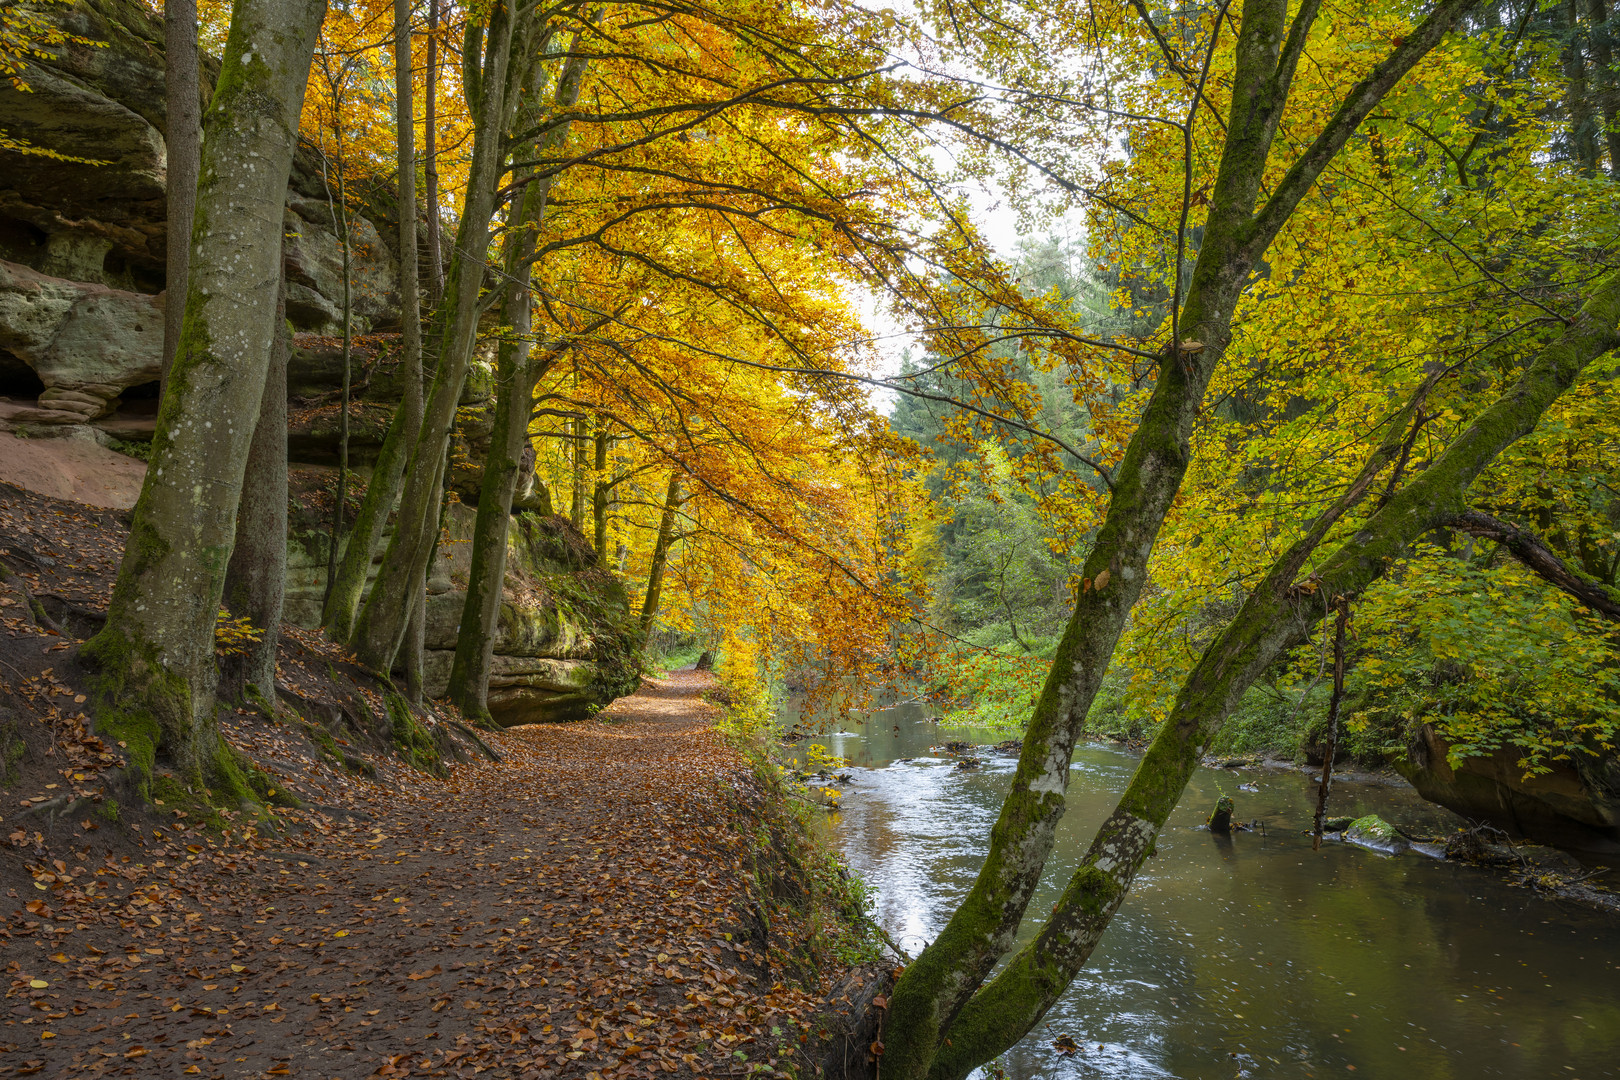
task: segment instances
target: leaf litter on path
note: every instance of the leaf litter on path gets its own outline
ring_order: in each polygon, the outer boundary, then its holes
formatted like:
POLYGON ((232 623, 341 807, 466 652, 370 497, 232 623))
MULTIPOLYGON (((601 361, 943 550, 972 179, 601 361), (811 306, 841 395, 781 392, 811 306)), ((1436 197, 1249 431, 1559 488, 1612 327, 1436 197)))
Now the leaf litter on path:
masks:
POLYGON ((357 814, 278 810, 282 835, 264 835, 236 821, 223 831, 206 831, 183 816, 128 827, 141 846, 95 858, 61 828, 50 838, 9 818, 0 828, 11 857, 25 859, 34 887, 2 897, 5 1004, 0 1016, 0 1075, 180 1077, 302 1076, 685 1077, 785 1071, 822 1002, 817 990, 771 980, 782 967, 760 953, 737 906, 749 893, 750 825, 735 818, 737 804, 761 799, 747 767, 712 728, 712 707, 700 701, 710 677, 687 671, 645 686, 590 724, 525 726, 489 736, 504 760, 459 766, 443 781, 403 768, 388 771, 389 784, 347 781, 333 794, 357 814))

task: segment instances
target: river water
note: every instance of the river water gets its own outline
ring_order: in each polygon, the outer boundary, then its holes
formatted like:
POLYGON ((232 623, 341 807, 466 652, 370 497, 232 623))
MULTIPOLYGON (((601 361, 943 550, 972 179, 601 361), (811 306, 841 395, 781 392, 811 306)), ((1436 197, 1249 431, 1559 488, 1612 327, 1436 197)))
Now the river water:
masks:
MULTIPOLYGON (((1011 1078, 1242 1078, 1584 1079, 1620 1076, 1620 924, 1582 908, 1513 888, 1487 872, 1410 853, 1393 858, 1335 842, 1314 853, 1307 835, 1316 790, 1298 770, 1200 770, 1090 962, 1040 1026, 999 1060, 1011 1078), (1266 832, 1217 837, 1200 826, 1222 792, 1237 800, 1236 818, 1264 820, 1266 832), (1084 1049, 1064 1055, 1052 1043, 1066 1034, 1084 1049)), ((849 863, 877 891, 876 919, 911 954, 936 934, 976 874, 1015 759, 981 751, 982 769, 968 772, 928 748, 951 738, 994 743, 994 732, 934 725, 917 706, 904 705, 815 740, 852 763, 834 829, 849 863)), ((1030 937, 1136 766, 1132 753, 1087 743, 1075 755, 1065 819, 1020 940, 1030 937)), ((1330 815, 1377 813, 1415 833, 1450 830, 1458 820, 1400 785, 1335 783, 1330 815)))

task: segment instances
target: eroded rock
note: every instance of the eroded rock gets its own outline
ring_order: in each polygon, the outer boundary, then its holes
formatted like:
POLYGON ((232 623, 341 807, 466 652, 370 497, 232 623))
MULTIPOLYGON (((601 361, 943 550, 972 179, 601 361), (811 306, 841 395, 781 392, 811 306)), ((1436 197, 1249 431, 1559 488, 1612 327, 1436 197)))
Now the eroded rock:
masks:
POLYGON ((1466 758, 1451 764, 1448 745, 1429 724, 1420 728, 1406 758, 1396 760, 1396 767, 1424 798, 1442 805, 1468 819, 1487 822, 1512 834, 1556 847, 1611 856, 1620 853, 1620 761, 1611 753, 1573 755, 1571 760, 1550 762, 1549 772, 1527 777, 1517 750, 1506 746, 1491 754, 1466 758))
MULTIPOLYGON (((525 513, 515 516, 510 531, 504 597, 494 646, 488 702, 494 719, 504 724, 581 719, 635 688, 639 675, 628 596, 619 580, 598 565, 593 549, 567 519, 525 513)), ((429 695, 442 696, 448 685, 470 566, 475 509, 453 502, 430 582, 424 640, 424 677, 429 695)), ((327 539, 319 521, 307 520, 295 531, 290 544, 286 615, 290 621, 309 627, 318 626, 325 581, 327 539)))

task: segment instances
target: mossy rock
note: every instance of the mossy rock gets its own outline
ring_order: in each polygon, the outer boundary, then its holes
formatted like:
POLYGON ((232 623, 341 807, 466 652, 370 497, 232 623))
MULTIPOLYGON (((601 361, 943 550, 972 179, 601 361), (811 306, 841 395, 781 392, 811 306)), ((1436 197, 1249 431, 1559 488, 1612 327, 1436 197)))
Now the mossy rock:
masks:
POLYGON ((1398 829, 1375 814, 1355 819, 1343 830, 1344 841, 1384 854, 1398 854, 1410 848, 1410 842, 1398 829))

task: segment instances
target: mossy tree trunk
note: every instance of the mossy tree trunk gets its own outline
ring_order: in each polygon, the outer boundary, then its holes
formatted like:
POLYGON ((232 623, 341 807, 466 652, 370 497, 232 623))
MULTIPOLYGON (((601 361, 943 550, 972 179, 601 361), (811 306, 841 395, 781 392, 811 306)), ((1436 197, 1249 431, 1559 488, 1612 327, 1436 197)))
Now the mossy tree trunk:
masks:
MULTIPOLYGON (((352 259, 348 209, 346 205, 346 167, 344 159, 341 119, 342 86, 334 85, 332 89, 334 104, 334 130, 337 153, 337 197, 331 201, 333 224, 340 240, 342 272, 341 373, 338 450, 338 470, 335 482, 328 554, 327 581, 328 593, 335 581, 348 491, 353 348, 352 327, 352 259)), ((323 177, 326 156, 322 153, 323 177)))
POLYGON ((438 38, 440 23, 441 0, 429 0, 427 53, 425 70, 424 177, 426 208, 426 252, 429 269, 428 288, 430 302, 435 308, 443 297, 443 264, 441 248, 437 159, 437 94, 439 69, 438 38))
MULTIPOLYGON (((400 410, 403 415, 402 441, 413 443, 419 433, 423 411, 421 337, 421 312, 418 289, 418 256, 412 60, 409 0, 394 0, 394 19, 396 102, 396 149, 398 165, 399 223, 402 340, 400 370, 404 388, 400 410)), ((412 605, 404 643, 407 696, 411 703, 420 705, 423 695, 423 649, 425 637, 425 596, 412 605)))
POLYGON ((576 528, 583 531, 584 525, 586 454, 587 437, 586 432, 586 420, 582 414, 569 421, 570 440, 572 451, 572 458, 570 518, 576 528))
MULTIPOLYGON (((1463 510, 1469 486, 1505 448, 1532 431, 1543 413, 1593 360, 1620 346, 1620 274, 1610 274, 1564 333, 1536 356, 1519 380, 1469 426, 1426 471, 1398 491, 1303 581, 1298 576, 1329 528, 1364 495, 1376 473, 1391 461, 1399 431, 1381 448, 1357 485, 1279 560, 1201 657, 1180 688, 1171 711, 1109 818, 1103 823, 1041 932, 966 1004, 950 1027, 929 1073, 939 1080, 956 1080, 1021 1038, 1054 1005, 1096 946, 1211 741, 1246 690, 1287 651, 1303 643, 1332 606, 1360 595, 1413 543, 1463 510)), ((1411 410, 1391 427, 1404 430, 1411 410)))
POLYGON ((464 58, 464 87, 475 122, 473 154, 447 289, 436 321, 441 327, 437 365, 418 436, 412 444, 400 487, 389 491, 375 481, 366 496, 376 514, 385 516, 397 493, 400 499, 395 528, 375 583, 349 636, 360 661, 377 671, 389 672, 401 646, 435 539, 438 505, 450 430, 475 347, 484 264, 498 188, 505 171, 503 146, 511 105, 533 59, 531 35, 533 8, 496 4, 486 25, 469 23, 464 58), (514 38, 525 47, 514 51, 514 38))
POLYGON ((201 145, 201 102, 198 25, 195 0, 168 0, 164 5, 165 43, 165 70, 166 234, 165 321, 160 386, 165 386, 182 330, 201 145))
POLYGON ((241 700, 252 686, 262 700, 274 702, 276 662, 285 593, 288 520, 288 426, 287 374, 292 334, 285 315, 285 281, 279 289, 275 332, 256 426, 252 439, 236 525, 235 543, 227 570, 225 603, 232 616, 246 617, 260 633, 259 641, 243 643, 240 652, 230 654, 221 667, 227 696, 241 700))
MULTIPOLYGON (((540 350, 533 349, 531 280, 535 253, 553 178, 538 177, 530 167, 522 178, 524 195, 512 203, 506 232, 505 281, 501 322, 511 330, 498 346, 496 404, 489 451, 482 474, 465 599, 447 693, 467 717, 488 723, 487 691, 500 610, 513 499, 525 459, 534 387, 552 366, 561 348, 560 343, 540 350)), ((568 136, 570 124, 544 125, 545 110, 528 110, 521 123, 547 132, 527 156, 533 161, 561 146, 568 136)), ((570 59, 556 85, 554 111, 572 108, 577 101, 585 70, 584 58, 570 59)))
POLYGON ((644 641, 655 622, 661 599, 662 585, 670 549, 676 538, 675 530, 677 515, 681 502, 681 473, 677 470, 671 474, 654 548, 651 557, 648 579, 639 620, 641 635, 644 641))
POLYGON ((606 424, 602 423, 597 428, 594 438, 594 481, 592 499, 593 533, 593 545, 600 562, 605 566, 608 560, 607 541, 607 522, 610 498, 613 486, 607 473, 610 438, 606 424))
MULTIPOLYGON (((961 1046, 945 1054, 946 1034, 1013 941, 1046 861, 1064 808, 1072 750, 1130 612, 1147 581, 1147 564, 1163 521, 1181 485, 1190 456, 1190 440, 1206 389, 1231 337, 1231 315, 1268 246, 1334 156, 1388 91, 1453 27, 1473 0, 1438 0, 1426 18, 1350 91, 1323 130, 1266 193, 1260 187, 1295 72, 1320 7, 1316 0, 1304 0, 1290 21, 1287 0, 1244 0, 1235 51, 1231 106, 1203 236, 1176 322, 1178 333, 1164 351, 1155 388, 1112 483, 1108 512, 1082 570, 1083 586, 1029 724, 1015 778, 991 835, 989 853, 974 884, 941 933, 906 970, 891 996, 882 1074, 894 1080, 957 1074, 941 1062, 961 1060, 961 1046)), ((1038 997, 1007 1004, 975 1046, 1010 1045, 1033 1023, 1038 997)), ((1128 817, 1108 825, 1109 851, 1149 843, 1151 827, 1128 817)))
POLYGON ((141 797, 148 797, 150 777, 160 755, 191 785, 212 784, 228 795, 251 798, 214 724, 215 626, 235 537, 237 511, 276 328, 277 284, 280 274, 282 210, 314 42, 326 6, 322 0, 237 0, 218 83, 205 122, 183 331, 158 415, 149 468, 139 497, 105 628, 84 646, 83 659, 97 669, 97 726, 130 750, 132 783, 141 797))

